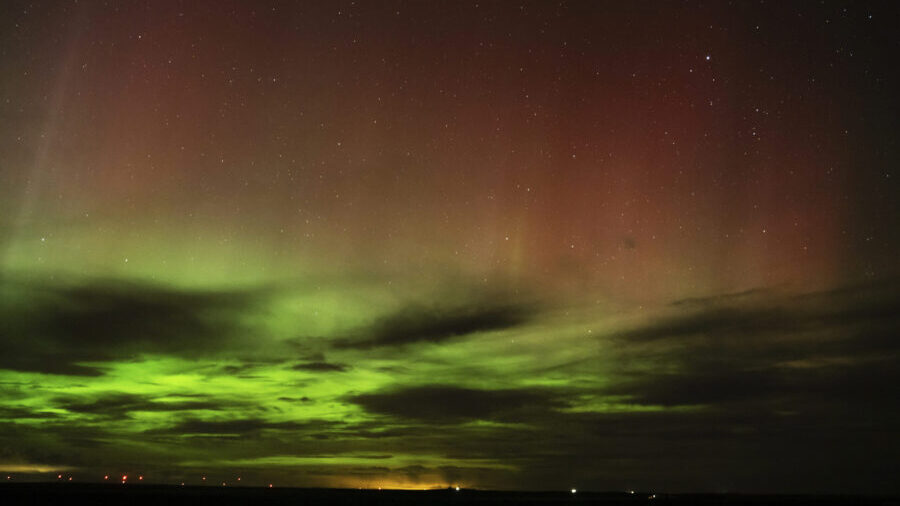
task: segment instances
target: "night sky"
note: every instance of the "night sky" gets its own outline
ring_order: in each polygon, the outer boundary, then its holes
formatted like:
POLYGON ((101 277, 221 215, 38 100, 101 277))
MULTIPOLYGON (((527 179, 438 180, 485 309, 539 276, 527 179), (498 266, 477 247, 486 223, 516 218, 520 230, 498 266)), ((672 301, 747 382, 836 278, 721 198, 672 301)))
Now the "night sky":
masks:
POLYGON ((791 492, 900 492, 896 478, 900 449, 900 174, 899 170, 900 6, 894 1, 474 2, 12 1, 0 4, 0 468, 12 480, 98 481, 143 475, 145 482, 295 486, 791 492))

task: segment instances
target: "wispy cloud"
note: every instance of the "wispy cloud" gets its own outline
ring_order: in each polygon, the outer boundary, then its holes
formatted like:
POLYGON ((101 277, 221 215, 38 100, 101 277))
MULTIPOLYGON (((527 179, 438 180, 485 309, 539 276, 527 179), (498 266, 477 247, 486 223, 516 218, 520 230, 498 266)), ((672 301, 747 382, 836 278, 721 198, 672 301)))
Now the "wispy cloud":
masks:
POLYGON ((534 316, 535 308, 529 305, 519 304, 492 304, 489 302, 462 307, 438 308, 434 307, 410 306, 377 321, 370 326, 359 330, 356 336, 336 341, 337 348, 349 348, 366 349, 379 347, 400 346, 419 343, 440 343, 451 339, 476 333, 514 328, 527 322, 534 316))

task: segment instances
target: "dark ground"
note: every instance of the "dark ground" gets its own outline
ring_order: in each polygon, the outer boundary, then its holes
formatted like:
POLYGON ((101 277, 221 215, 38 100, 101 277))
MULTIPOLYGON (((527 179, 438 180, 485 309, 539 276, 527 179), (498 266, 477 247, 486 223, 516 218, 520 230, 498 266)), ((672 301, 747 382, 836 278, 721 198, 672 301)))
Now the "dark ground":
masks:
POLYGON ((183 504, 188 505, 311 505, 490 505, 494 506, 518 504, 527 505, 573 504, 626 505, 660 504, 673 505, 787 505, 794 506, 820 504, 831 505, 900 506, 900 497, 890 497, 738 495, 694 494, 659 494, 653 499, 648 492, 636 494, 583 492, 575 494, 560 492, 512 492, 467 490, 395 491, 234 487, 228 488, 151 485, 59 484, 21 483, 0 485, 0 504, 17 505, 40 504, 66 505, 79 504, 114 504, 130 506, 183 504))

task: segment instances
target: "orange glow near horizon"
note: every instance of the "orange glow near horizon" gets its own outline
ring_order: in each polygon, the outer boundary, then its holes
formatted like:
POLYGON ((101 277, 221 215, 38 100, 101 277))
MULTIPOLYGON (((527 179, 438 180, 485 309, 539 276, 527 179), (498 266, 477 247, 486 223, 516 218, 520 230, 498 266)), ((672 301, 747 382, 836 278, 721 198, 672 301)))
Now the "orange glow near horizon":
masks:
POLYGON ((440 490, 450 488, 456 488, 458 485, 453 484, 439 480, 439 478, 431 476, 424 476, 419 480, 402 477, 385 477, 381 479, 368 479, 346 478, 337 479, 329 485, 336 488, 347 488, 381 490, 440 490))

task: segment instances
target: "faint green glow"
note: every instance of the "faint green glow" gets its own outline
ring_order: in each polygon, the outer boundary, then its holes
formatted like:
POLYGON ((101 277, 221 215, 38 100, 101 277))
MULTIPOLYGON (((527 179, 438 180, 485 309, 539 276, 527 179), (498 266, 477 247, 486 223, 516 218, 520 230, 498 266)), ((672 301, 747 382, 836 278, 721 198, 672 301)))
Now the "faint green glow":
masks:
POLYGON ((439 455, 387 455, 373 454, 369 455, 361 454, 344 454, 332 456, 303 456, 277 455, 246 459, 229 459, 211 462, 205 461, 184 461, 179 464, 188 467, 198 467, 202 466, 231 468, 238 467, 308 467, 318 469, 324 466, 364 466, 377 465, 399 467, 418 465, 427 466, 448 466, 496 469, 515 469, 515 466, 500 463, 485 459, 468 459, 462 460, 449 458, 439 455))

